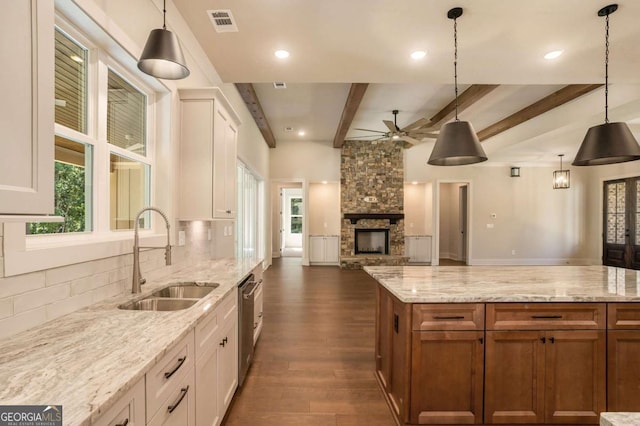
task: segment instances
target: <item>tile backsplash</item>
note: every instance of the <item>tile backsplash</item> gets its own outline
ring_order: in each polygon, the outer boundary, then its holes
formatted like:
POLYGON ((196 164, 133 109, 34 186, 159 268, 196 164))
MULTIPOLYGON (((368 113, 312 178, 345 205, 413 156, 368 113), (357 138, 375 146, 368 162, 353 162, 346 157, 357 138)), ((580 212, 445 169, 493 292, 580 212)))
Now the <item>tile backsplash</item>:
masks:
MULTIPOLYGON (((131 291, 132 265, 133 261, 131 253, 26 274, 8 277, 4 277, 3 240, 3 223, 0 224, 0 339, 7 337, 114 296, 125 294, 131 291)), ((178 246, 172 241, 172 266, 165 266, 164 250, 149 250, 141 252, 141 270, 146 277, 162 276, 187 261, 193 261, 234 256, 234 238, 228 231, 233 228, 233 221, 221 222, 179 222, 177 229, 185 232, 185 246, 178 246)))

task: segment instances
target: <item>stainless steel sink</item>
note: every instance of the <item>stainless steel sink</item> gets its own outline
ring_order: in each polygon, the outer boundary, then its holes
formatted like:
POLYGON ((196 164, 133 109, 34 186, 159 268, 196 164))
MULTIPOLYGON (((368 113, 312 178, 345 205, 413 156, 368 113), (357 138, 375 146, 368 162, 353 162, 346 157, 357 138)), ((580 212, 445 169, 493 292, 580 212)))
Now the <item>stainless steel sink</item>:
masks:
POLYGON ((181 282, 156 291, 152 293, 151 297, 166 298, 189 299, 199 299, 209 294, 215 288, 219 287, 219 283, 205 282, 181 282))
POLYGON ((144 299, 127 303, 119 306, 118 309, 131 310, 158 311, 174 311, 189 308, 199 301, 195 299, 180 299, 158 298, 153 298, 151 297, 144 299))

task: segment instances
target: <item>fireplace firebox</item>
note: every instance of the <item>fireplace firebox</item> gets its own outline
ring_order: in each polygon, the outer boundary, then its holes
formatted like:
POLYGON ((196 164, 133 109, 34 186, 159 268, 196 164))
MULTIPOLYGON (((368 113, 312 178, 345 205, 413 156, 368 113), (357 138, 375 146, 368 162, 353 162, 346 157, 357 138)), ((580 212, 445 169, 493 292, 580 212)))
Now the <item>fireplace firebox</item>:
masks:
POLYGON ((361 229, 355 228, 355 254, 374 254, 389 255, 389 229, 374 229, 370 228, 366 229, 362 228, 361 229))

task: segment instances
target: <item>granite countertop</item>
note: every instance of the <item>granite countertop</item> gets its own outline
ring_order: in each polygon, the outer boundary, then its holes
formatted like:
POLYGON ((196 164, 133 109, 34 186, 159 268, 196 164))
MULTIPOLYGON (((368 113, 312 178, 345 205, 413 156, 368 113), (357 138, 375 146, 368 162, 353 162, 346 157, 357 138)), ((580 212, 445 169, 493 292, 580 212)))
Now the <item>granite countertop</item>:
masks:
POLYGON ((640 271, 604 266, 410 266, 367 266, 363 269, 401 301, 407 303, 458 303, 511 302, 640 302, 640 271))
POLYGON ((143 376, 171 347, 192 330, 208 311, 218 305, 261 260, 221 259, 200 262, 182 267, 165 276, 148 280, 141 294, 114 297, 6 339, 0 342, 0 404, 63 405, 64 425, 87 425, 100 416, 143 376), (119 310, 117 306, 128 301, 143 298, 155 290, 173 282, 194 280, 216 282, 221 285, 192 307, 184 310, 165 312, 119 310))
POLYGON ((636 426, 640 425, 640 413, 626 412, 602 412, 600 418, 600 426, 636 426))

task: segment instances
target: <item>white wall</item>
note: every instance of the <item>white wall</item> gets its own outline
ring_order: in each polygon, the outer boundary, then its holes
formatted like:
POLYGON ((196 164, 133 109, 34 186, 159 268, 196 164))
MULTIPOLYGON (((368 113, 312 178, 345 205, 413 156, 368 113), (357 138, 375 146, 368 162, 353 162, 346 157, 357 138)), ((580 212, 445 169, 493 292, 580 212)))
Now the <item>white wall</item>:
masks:
POLYGON ((284 141, 278 143, 275 149, 270 150, 270 178, 276 180, 298 179, 313 182, 331 181, 340 182, 340 158, 341 150, 333 147, 331 142, 314 142, 284 141))
POLYGON ((309 183, 308 209, 309 235, 340 235, 341 230, 340 227, 340 186, 338 182, 327 182, 326 184, 320 183, 309 183))
POLYGON ((432 199, 431 184, 421 183, 416 182, 415 184, 405 182, 404 190, 405 235, 431 235, 432 225, 432 199))

